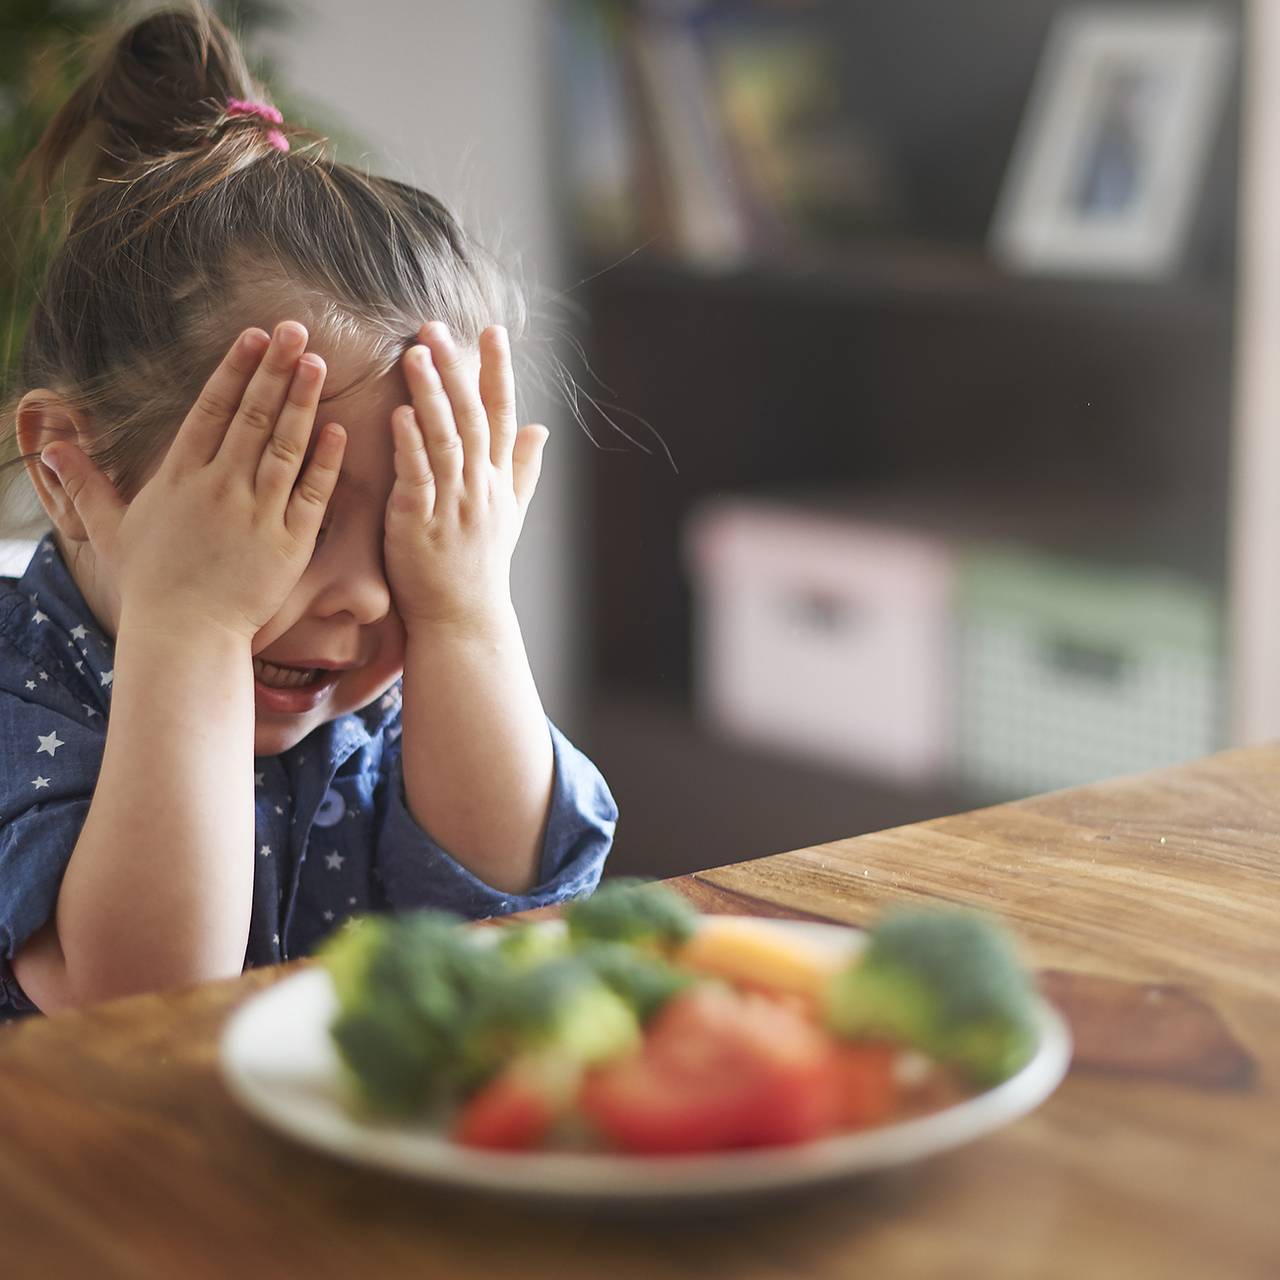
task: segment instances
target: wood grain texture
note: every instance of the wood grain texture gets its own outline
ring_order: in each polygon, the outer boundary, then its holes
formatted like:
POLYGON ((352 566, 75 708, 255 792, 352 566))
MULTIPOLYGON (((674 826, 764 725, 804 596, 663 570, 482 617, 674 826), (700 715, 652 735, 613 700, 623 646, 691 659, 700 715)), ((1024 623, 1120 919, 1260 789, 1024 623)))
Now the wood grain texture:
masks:
POLYGON ((456 1195, 349 1166, 274 1136, 235 1107, 216 1074, 216 1039, 231 1009, 299 964, 185 991, 142 997, 0 1030, 0 1240, 7 1276, 222 1277, 240 1270, 315 1277, 659 1277, 830 1278, 856 1275, 1039 1278, 1275 1277, 1280 1271, 1280 832, 1280 748, 1231 753, 1199 764, 715 869, 672 882, 704 910, 867 923, 892 904, 959 903, 999 912, 1011 925, 1080 1036, 1081 1053, 1066 1083, 1040 1111, 996 1135, 915 1169, 777 1203, 748 1204, 725 1216, 642 1222, 586 1212, 548 1214, 519 1204, 456 1195))

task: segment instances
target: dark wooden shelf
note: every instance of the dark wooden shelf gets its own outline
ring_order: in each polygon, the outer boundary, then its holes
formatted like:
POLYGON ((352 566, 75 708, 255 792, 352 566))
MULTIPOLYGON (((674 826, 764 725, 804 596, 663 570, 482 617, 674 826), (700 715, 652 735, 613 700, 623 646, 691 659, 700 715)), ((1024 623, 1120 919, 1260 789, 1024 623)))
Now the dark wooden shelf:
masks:
POLYGON ((947 784, 911 785, 852 774, 785 755, 720 739, 696 722, 689 710, 674 701, 598 690, 578 743, 599 766, 618 801, 620 816, 615 845, 608 864, 609 875, 671 876, 913 822, 978 806, 984 798, 947 784))
POLYGON ((963 309, 967 314, 1014 311, 1120 324, 1137 321, 1165 326, 1218 328, 1230 321, 1234 298, 1229 280, 1189 276, 1157 281, 1106 277, 1019 274, 1005 269, 981 247, 872 238, 836 248, 790 249, 728 268, 711 268, 671 256, 652 246, 614 263, 597 262, 584 266, 580 275, 605 292, 715 293, 724 297, 763 297, 818 305, 837 300, 852 306, 927 307, 942 310, 963 309))

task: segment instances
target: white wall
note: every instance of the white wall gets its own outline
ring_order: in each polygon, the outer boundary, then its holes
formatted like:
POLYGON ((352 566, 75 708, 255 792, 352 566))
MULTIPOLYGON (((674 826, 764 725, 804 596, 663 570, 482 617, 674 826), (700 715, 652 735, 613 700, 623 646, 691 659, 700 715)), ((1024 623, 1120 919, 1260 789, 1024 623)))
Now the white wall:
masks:
POLYGON ((1275 356, 1280 346, 1280 194, 1280 7, 1272 0, 1253 0, 1246 6, 1247 31, 1242 150, 1242 182, 1237 301, 1236 423, 1233 445, 1232 544, 1232 745, 1246 745, 1280 739, 1280 506, 1275 489, 1280 472, 1280 370, 1275 356))
MULTIPOLYGON (((414 183, 445 200, 466 225, 521 269, 529 286, 551 292, 563 286, 550 171, 550 60, 545 3, 537 0, 295 0, 296 19, 285 34, 263 42, 278 63, 285 86, 322 105, 330 120, 299 120, 318 129, 337 121, 368 145, 363 160, 371 170, 414 183)), ((541 479, 513 565, 513 590, 533 668, 549 715, 572 735, 580 711, 578 690, 581 580, 575 546, 581 450, 588 446, 564 409, 522 386, 522 421, 543 421, 551 430, 541 479)))

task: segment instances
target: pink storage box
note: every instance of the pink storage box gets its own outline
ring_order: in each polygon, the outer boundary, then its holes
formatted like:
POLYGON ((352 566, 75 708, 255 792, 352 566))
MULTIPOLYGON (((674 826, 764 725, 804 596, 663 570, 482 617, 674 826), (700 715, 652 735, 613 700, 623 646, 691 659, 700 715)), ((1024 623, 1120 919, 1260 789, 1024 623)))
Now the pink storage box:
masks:
POLYGON ((953 758, 952 598, 956 574, 952 555, 939 539, 834 514, 740 498, 708 502, 691 514, 685 530, 685 554, 695 582, 695 681, 699 714, 729 736, 859 770, 918 782, 947 773, 953 758))

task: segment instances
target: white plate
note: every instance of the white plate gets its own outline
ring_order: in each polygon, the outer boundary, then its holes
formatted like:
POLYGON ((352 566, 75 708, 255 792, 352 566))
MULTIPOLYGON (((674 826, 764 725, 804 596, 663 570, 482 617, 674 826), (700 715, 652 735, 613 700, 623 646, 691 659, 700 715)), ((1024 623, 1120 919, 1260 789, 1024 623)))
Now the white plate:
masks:
MULTIPOLYGON (((966 1143, 1031 1111, 1052 1093, 1066 1073, 1071 1053, 1070 1035, 1062 1018, 1043 1001, 1038 1007, 1039 1041, 1034 1055, 1016 1075, 989 1091, 927 1116, 802 1144, 710 1154, 653 1156, 589 1153, 492 1153, 458 1147, 429 1126, 398 1122, 372 1123, 354 1118, 345 1110, 342 1067, 327 1030, 337 1005, 327 972, 315 967, 284 980, 247 1001, 230 1019, 219 1046, 222 1074, 233 1096, 261 1121, 305 1143, 353 1161, 455 1187, 582 1202, 693 1199, 796 1188, 902 1165, 966 1143)), ((773 926, 801 933, 810 940, 851 954, 863 940, 860 931, 809 922, 770 921, 773 926)))

